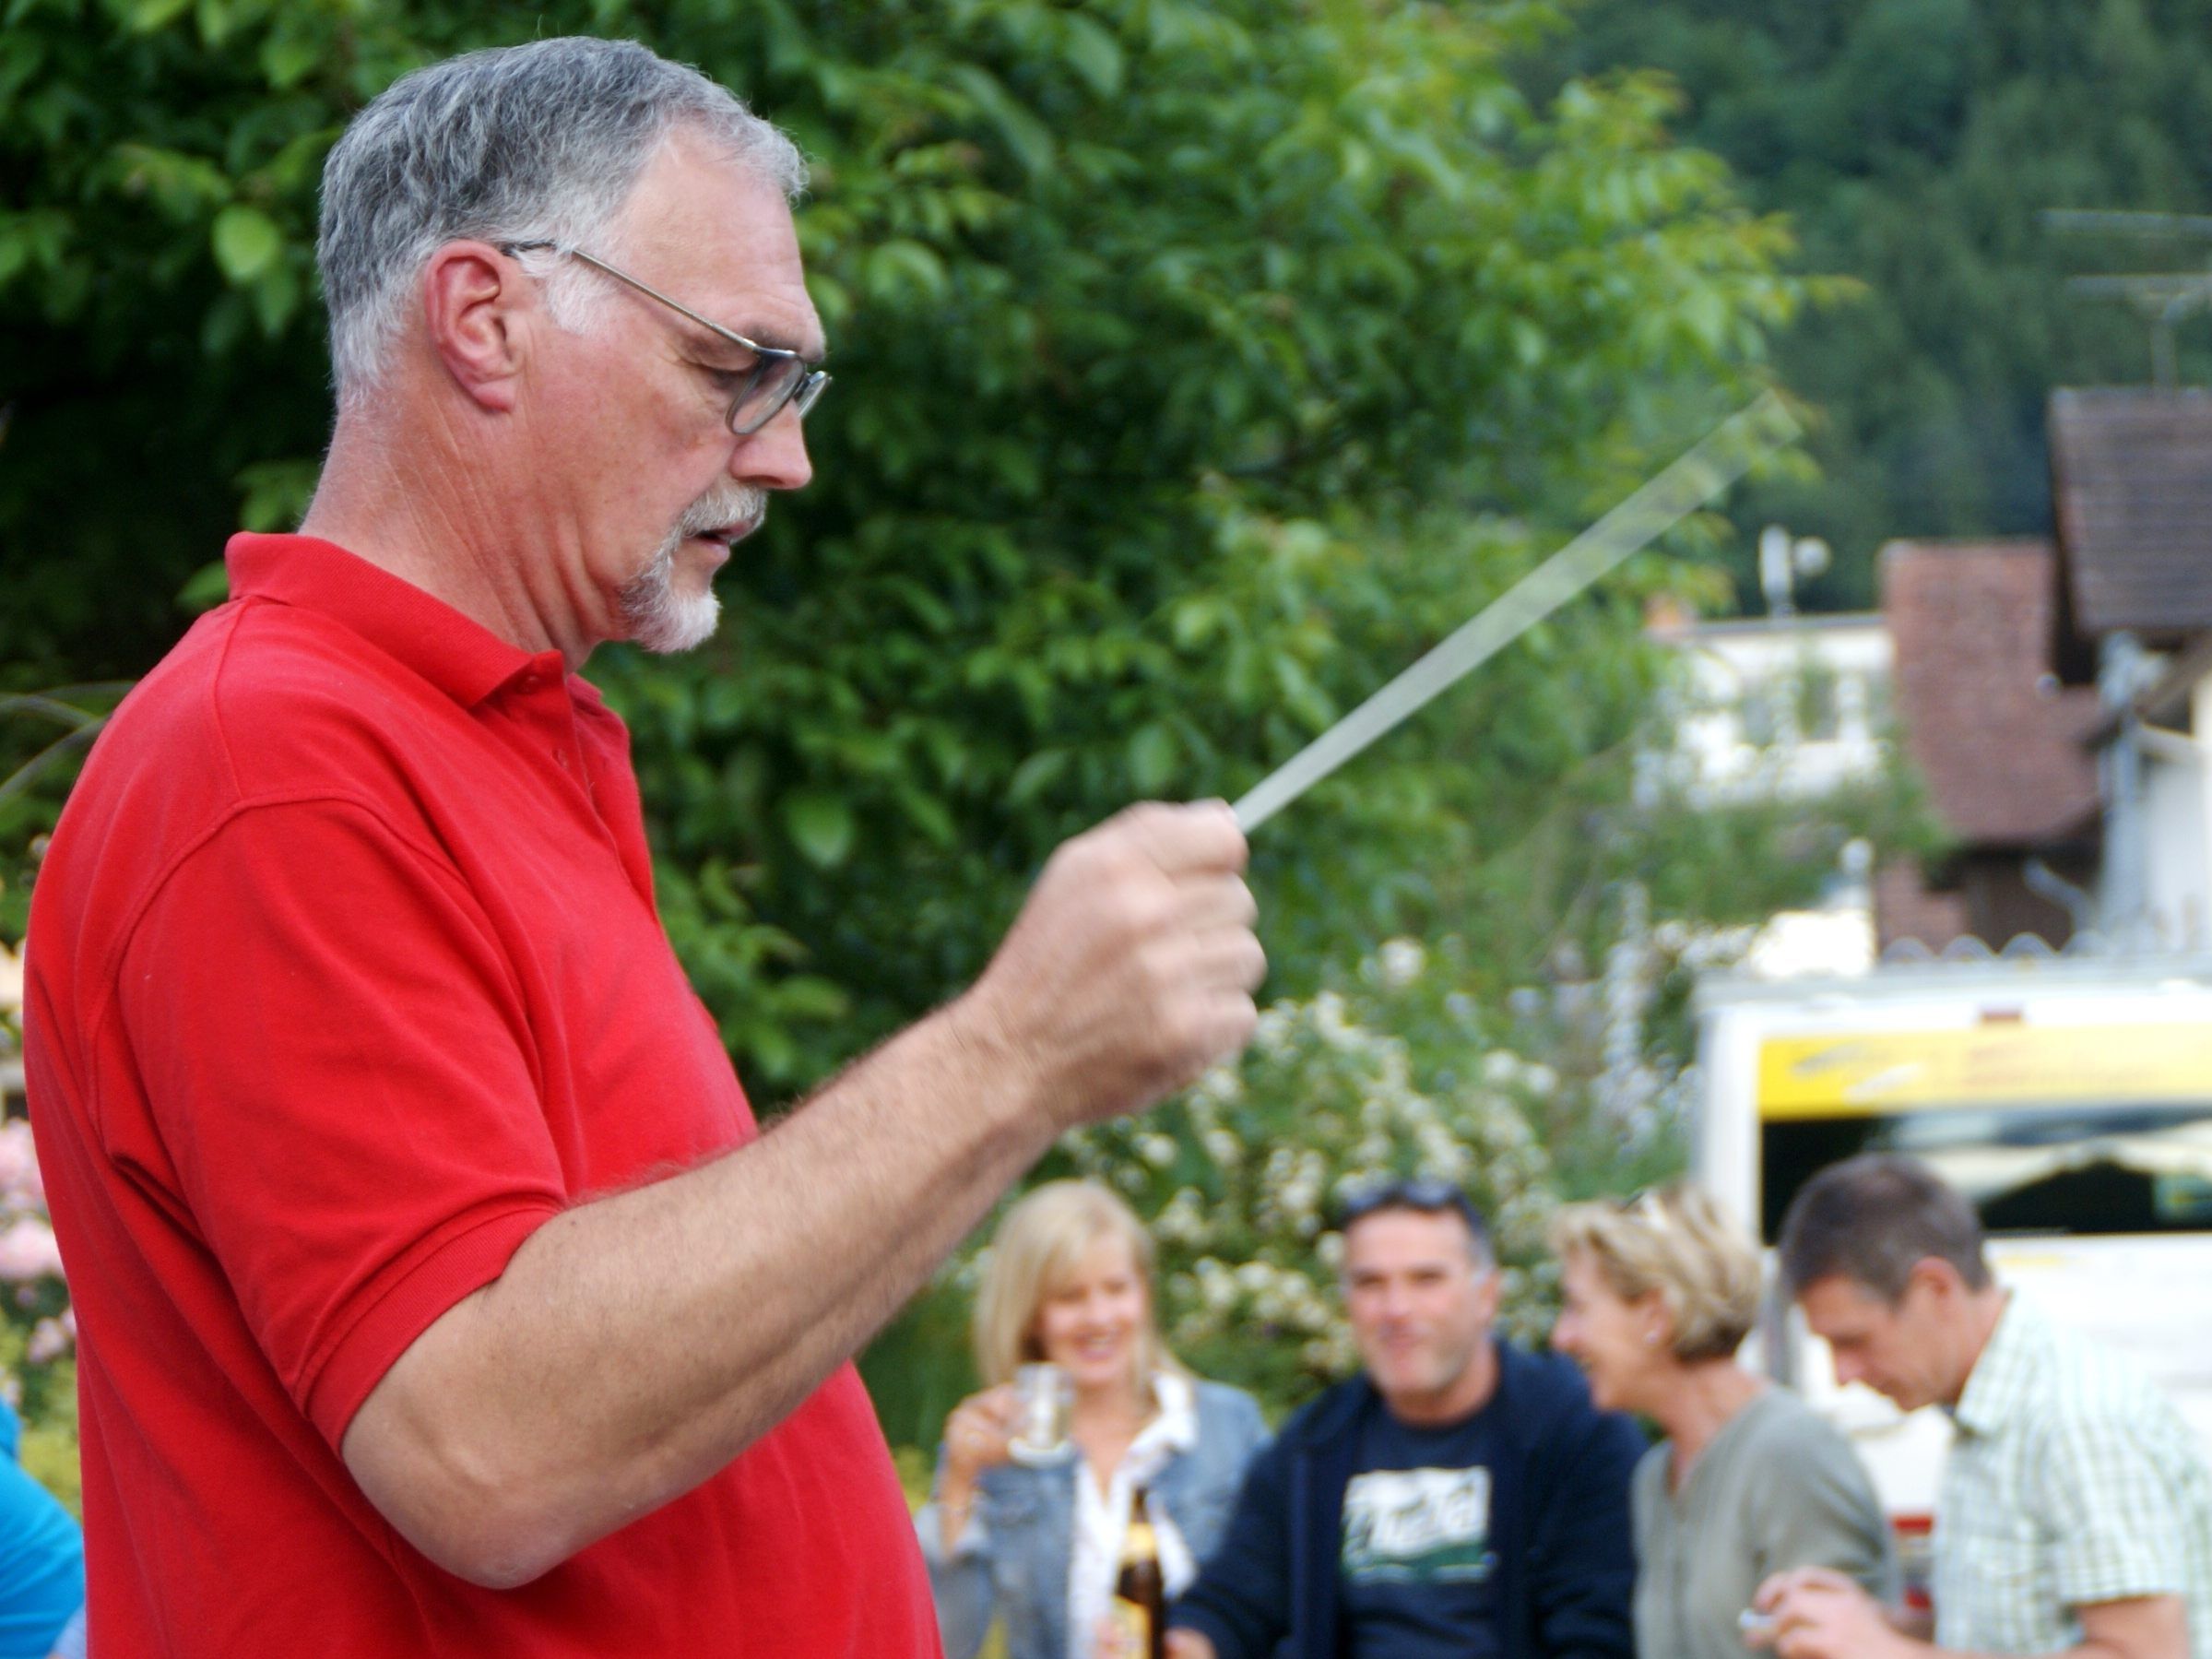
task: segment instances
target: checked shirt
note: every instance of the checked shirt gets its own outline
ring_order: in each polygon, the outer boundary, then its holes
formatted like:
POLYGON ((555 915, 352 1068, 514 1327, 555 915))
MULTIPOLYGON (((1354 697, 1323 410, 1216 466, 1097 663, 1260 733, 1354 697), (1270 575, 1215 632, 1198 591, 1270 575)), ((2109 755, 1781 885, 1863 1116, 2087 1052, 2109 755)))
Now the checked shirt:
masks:
POLYGON ((1978 1361, 1953 1415, 1958 1435, 1944 1469, 1937 1507, 1933 1587, 1938 1646, 1996 1654, 2051 1654, 2081 1640, 2076 1607, 2127 1598, 2175 1594, 2186 1598, 2192 1659, 2212 1659, 2212 1485, 2198 1443, 2170 1402, 2129 1361, 2058 1327, 2015 1293, 1978 1361))

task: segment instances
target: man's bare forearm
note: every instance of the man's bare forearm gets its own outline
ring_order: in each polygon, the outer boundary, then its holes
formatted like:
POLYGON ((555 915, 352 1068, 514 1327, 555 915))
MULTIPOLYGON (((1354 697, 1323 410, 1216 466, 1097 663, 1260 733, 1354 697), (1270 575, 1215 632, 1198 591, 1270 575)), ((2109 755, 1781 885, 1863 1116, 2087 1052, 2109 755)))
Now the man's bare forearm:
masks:
POLYGON ((707 1479, 788 1412, 873 1334, 1050 1141, 1056 1129, 988 1031, 957 1005, 911 1029, 852 1069, 758 1143, 684 1175, 578 1207, 547 1224, 518 1250, 499 1280, 455 1306, 408 1351, 354 1422, 345 1454, 368 1494, 420 1548, 465 1576, 496 1583, 524 1582, 584 1546, 707 1479))
POLYGON ((709 1477, 775 1423, 871 1333, 1063 1127, 1144 1108, 1250 1037, 1265 960, 1250 927, 1256 909, 1240 876, 1246 847, 1225 806, 1134 808, 1056 851, 981 981, 965 996, 860 1062, 762 1142, 694 1171, 578 1208, 547 1224, 517 1250, 500 1279, 451 1309, 403 1354, 354 1417, 342 1453, 365 1494, 407 1537, 449 1570, 482 1583, 517 1583, 709 1477))

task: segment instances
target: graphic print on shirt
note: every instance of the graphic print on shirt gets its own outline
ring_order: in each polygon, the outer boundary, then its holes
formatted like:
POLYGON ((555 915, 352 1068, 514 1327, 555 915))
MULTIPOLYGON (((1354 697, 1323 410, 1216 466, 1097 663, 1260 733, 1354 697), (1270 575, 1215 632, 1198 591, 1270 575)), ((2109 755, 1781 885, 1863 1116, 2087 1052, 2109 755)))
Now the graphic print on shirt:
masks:
POLYGON ((1341 1572, 1349 1583, 1480 1582, 1487 1579, 1496 1561, 1488 1544, 1492 1479, 1486 1466, 1451 1469, 1374 1470, 1355 1475, 1345 1488, 1341 1572))

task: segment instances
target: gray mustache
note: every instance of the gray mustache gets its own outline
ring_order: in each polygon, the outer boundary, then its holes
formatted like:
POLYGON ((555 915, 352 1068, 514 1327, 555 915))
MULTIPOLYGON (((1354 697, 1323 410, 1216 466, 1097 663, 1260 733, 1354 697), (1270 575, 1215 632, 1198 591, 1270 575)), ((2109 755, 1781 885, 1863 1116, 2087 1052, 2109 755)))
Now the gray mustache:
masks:
POLYGON ((686 511, 680 521, 680 534, 688 537, 731 525, 754 523, 765 515, 766 491, 759 486, 733 483, 719 487, 695 501, 686 511))

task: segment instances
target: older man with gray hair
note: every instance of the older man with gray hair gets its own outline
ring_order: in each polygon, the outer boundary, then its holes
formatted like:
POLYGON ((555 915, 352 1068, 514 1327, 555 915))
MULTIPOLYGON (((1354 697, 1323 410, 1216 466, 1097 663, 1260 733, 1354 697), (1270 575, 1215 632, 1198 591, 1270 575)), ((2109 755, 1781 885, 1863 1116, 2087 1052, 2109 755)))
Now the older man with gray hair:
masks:
POLYGON ((1224 807, 1138 807, 1059 849, 976 985, 842 1074, 764 1139, 660 929, 625 731, 576 671, 602 640, 681 649, 713 629, 712 575, 810 466, 801 421, 827 382, 788 203, 804 173, 790 143, 706 78, 631 44, 559 39, 439 64, 402 79, 359 115, 327 162, 321 250, 338 397, 328 461, 302 534, 233 539, 231 601, 200 622, 111 722, 53 837, 31 918, 29 1075, 39 1144, 79 1319, 91 1633, 102 1652, 182 1654, 915 1654, 937 1651, 926 1580, 880 1430, 847 1359, 1010 1183, 1067 1127, 1141 1108, 1248 1038, 1261 970, 1240 835, 1224 807))

